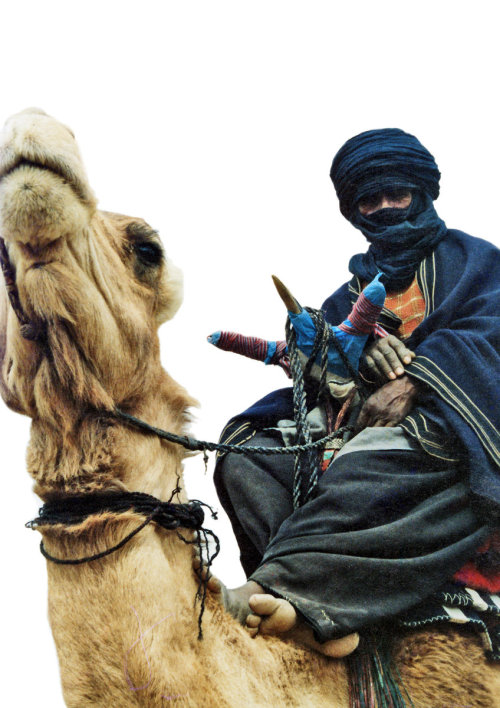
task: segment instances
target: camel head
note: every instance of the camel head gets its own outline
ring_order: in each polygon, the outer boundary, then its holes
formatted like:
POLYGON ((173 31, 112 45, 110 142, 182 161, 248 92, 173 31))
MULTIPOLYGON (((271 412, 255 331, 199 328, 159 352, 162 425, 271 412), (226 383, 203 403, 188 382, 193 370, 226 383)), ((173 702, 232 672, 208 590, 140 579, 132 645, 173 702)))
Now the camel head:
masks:
POLYGON ((182 300, 182 280, 179 271, 166 256, 157 233, 143 220, 98 210, 73 134, 68 128, 38 109, 28 109, 8 119, 0 137, 0 235, 4 241, 24 313, 43 335, 34 341, 23 337, 18 319, 8 301, 4 285, 0 281, 0 392, 8 406, 56 429, 70 431, 88 410, 109 410, 117 405, 131 410, 162 383, 157 330, 160 324, 174 315, 182 300))

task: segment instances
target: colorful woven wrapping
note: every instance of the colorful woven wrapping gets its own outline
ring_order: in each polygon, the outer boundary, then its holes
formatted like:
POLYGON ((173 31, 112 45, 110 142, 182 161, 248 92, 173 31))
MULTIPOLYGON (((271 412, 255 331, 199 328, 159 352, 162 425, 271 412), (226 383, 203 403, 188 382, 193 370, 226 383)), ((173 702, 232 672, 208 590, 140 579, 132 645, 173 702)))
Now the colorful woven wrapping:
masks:
POLYGON ((238 333, 225 331, 219 331, 212 334, 207 337, 207 341, 223 351, 228 351, 239 354, 252 359, 264 362, 266 364, 278 365, 283 369, 289 378, 291 378, 290 363, 287 353, 287 348, 286 341, 269 341, 261 338, 249 336, 245 336, 238 333))

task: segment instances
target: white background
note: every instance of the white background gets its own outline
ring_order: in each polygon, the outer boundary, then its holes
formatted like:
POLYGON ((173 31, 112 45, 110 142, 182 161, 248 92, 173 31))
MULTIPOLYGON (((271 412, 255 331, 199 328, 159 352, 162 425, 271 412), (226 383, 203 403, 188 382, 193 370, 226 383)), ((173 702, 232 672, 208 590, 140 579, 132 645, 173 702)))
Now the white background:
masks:
MULTIPOLYGON (((415 134, 436 157, 444 178, 437 210, 449 225, 500 244, 497 169, 500 159, 498 96, 498 41, 494 2, 335 2, 280 0, 114 1, 1 0, 0 121, 28 106, 38 106, 70 125, 76 133, 92 185, 103 209, 141 216, 160 231, 169 254, 185 273, 185 303, 175 319, 161 330, 163 364, 200 402, 192 432, 203 439, 216 439, 226 420, 262 395, 288 383, 281 371, 219 351, 206 343, 206 335, 220 328, 271 338, 282 338, 285 313, 269 275, 276 272, 304 304, 317 306, 346 279, 349 255, 365 249, 364 239, 341 217, 329 175, 332 156, 346 139, 365 129, 396 126, 415 134)), ((30 422, 0 406, 2 501, 0 519, 2 558, 0 640, 3 706, 63 706, 55 652, 46 617, 46 570, 38 549, 39 537, 22 526, 39 508, 23 463, 30 422)), ((227 525, 214 526, 223 540, 218 572, 229 585, 242 582, 237 550, 227 525)), ((186 477, 191 495, 217 504, 210 481, 200 457, 190 462, 186 477)))

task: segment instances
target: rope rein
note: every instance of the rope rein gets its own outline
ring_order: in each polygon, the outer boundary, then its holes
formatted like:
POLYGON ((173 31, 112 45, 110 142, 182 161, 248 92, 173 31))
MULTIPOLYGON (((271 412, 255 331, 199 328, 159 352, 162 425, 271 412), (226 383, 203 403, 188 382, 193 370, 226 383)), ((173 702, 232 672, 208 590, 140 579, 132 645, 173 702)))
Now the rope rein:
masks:
MULTIPOLYGON (((335 438, 339 438, 354 428, 346 426, 314 442, 310 440, 304 444, 274 448, 230 445, 203 441, 187 436, 179 436, 151 425, 115 407, 113 415, 135 427, 154 434, 170 442, 178 444, 191 451, 214 451, 247 455, 258 454, 268 455, 279 454, 298 454, 318 449, 335 438)), ((45 333, 43 324, 36 324, 30 321, 21 304, 15 276, 15 269, 10 261, 4 239, 0 236, 0 264, 10 303, 19 322, 21 334, 24 338, 35 341, 44 339, 45 333)), ((312 353, 303 375, 307 377, 320 347, 322 348, 322 366, 326 367, 327 348, 325 341, 325 328, 360 390, 364 387, 359 375, 353 370, 340 346, 336 341, 333 333, 326 323, 321 312, 307 308, 317 325, 317 333, 312 353)), ((294 389, 302 387, 302 371, 297 358, 294 376, 294 389), (295 384, 297 378, 299 383, 295 384)), ((287 331, 289 331, 289 348, 293 357, 296 351, 294 334, 287 319, 287 331)), ((298 410, 302 410, 305 405, 305 398, 298 405, 298 410)), ((308 437, 303 424, 301 424, 302 437, 308 437)))
POLYGON ((273 455, 296 454, 318 449, 334 439, 342 437, 345 433, 354 431, 354 426, 344 426, 317 440, 304 445, 299 444, 272 448, 260 446, 246 446, 209 442, 186 436, 179 435, 158 428, 117 408, 110 414, 139 429, 156 435, 161 438, 173 443, 178 444, 190 451, 212 452, 231 453, 250 456, 255 454, 264 455, 273 455))
MULTIPOLYGON (((344 438, 355 429, 351 426, 344 426, 313 442, 307 416, 308 410, 328 400, 326 380, 329 345, 334 346, 355 382, 361 396, 365 398, 363 383, 348 361, 321 311, 307 308, 317 330, 311 354, 304 369, 301 364, 294 331, 288 317, 286 326, 287 342, 293 378, 293 402, 297 436, 297 445, 269 448, 258 446, 243 446, 208 442, 162 430, 117 408, 110 414, 127 424, 193 451, 203 451, 207 463, 207 451, 248 455, 274 455, 295 454, 293 494, 293 507, 298 508, 314 495, 319 479, 321 451, 333 439, 344 438), (320 382, 315 386, 310 375, 312 368, 319 356, 320 382)), ((201 607, 198 620, 198 639, 202 639, 202 623, 210 568, 220 549, 220 543, 215 533, 203 527, 204 516, 203 507, 209 508, 214 519, 217 515, 209 506, 197 500, 192 500, 186 504, 172 503, 173 496, 181 490, 176 486, 169 501, 162 501, 150 495, 137 492, 98 493, 67 496, 60 500, 52 500, 40 508, 38 517, 25 525, 32 529, 55 524, 73 525, 82 522, 91 515, 107 512, 123 513, 129 509, 146 516, 145 520, 112 547, 92 555, 74 559, 63 559, 52 556, 41 541, 39 550, 47 560, 60 565, 78 565, 104 558, 123 547, 146 526, 154 522, 166 529, 190 528, 196 532, 195 541, 186 540, 177 530, 177 535, 183 542, 197 545, 202 567, 205 565, 205 574, 201 573, 195 600, 201 599, 201 607), (215 550, 211 555, 208 549, 210 537, 215 543, 215 550), (207 557, 203 561, 203 549, 207 557)), ((10 303, 19 322, 21 335, 28 340, 44 342, 46 336, 45 325, 30 321, 21 304, 15 274, 4 240, 0 236, 0 263, 10 303)))

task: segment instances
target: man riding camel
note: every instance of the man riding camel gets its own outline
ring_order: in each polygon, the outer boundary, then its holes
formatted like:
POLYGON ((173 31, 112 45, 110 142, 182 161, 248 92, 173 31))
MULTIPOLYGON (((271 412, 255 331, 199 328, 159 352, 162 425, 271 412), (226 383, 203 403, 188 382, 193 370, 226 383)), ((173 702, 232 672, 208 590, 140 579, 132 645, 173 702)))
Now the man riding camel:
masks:
MULTIPOLYGON (((356 648, 362 628, 392 619, 430 596, 451 579, 500 590, 500 572, 494 552, 492 565, 475 566, 476 551, 493 547, 500 506, 500 414, 495 393, 500 373, 500 251, 490 243, 446 227, 432 205, 438 196, 440 174, 434 159, 415 137, 397 129, 367 131, 347 141, 334 158, 331 175, 343 215, 368 238, 369 250, 350 259, 352 278, 325 301, 322 309, 327 321, 334 326, 345 320, 362 289, 380 274, 388 296, 377 323, 390 335, 366 343, 362 373, 372 387, 358 417, 357 431, 320 475, 313 495, 298 508, 292 501, 294 462, 292 455, 225 455, 218 460, 215 477, 218 494, 234 528, 248 582, 229 590, 213 579, 212 589, 221 591, 225 607, 253 633, 289 635, 329 656, 345 656, 356 648)), ((292 388, 273 392, 227 423, 221 441, 248 446, 280 447, 293 442, 294 426, 292 388)))

